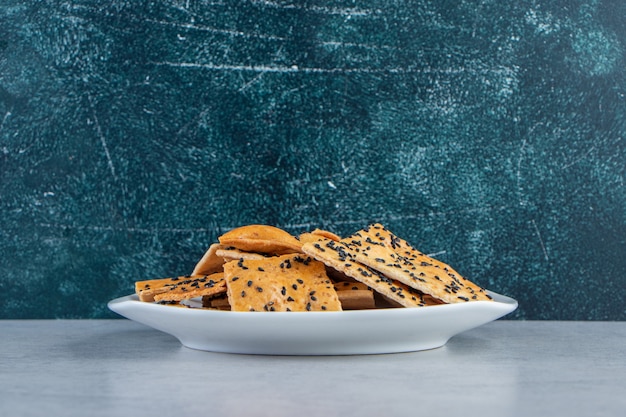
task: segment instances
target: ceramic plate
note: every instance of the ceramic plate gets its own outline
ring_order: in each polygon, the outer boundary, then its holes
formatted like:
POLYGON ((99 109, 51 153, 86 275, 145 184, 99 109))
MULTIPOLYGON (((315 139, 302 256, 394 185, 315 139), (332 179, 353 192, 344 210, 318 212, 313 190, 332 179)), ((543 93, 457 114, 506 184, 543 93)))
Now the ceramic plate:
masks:
POLYGON ((437 348, 444 345, 452 336, 497 319, 515 310, 518 304, 516 300, 489 291, 494 300, 432 306, 421 308, 398 308, 333 312, 236 312, 176 307, 139 301, 135 294, 109 301, 108 305, 111 310, 127 318, 175 336, 186 347, 207 351, 252 354, 285 355, 331 355, 376 354, 415 351, 437 348))

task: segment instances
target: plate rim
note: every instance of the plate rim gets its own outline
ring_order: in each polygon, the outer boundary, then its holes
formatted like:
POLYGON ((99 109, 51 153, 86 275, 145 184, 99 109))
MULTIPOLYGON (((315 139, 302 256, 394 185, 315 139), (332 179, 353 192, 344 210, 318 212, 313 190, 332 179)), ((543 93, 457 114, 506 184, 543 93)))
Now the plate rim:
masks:
POLYGON ((177 307, 149 302, 139 301, 137 294, 130 294, 112 299, 107 304, 108 308, 118 314, 123 315, 116 311, 115 306, 127 304, 140 306, 145 309, 155 309, 156 311, 181 312, 181 314, 197 314, 213 316, 229 316, 236 315, 240 317, 270 317, 274 318, 284 316, 328 317, 360 315, 383 314, 387 315, 404 314, 409 311, 419 314, 426 314, 416 312, 432 311, 436 309, 444 309, 448 310, 462 308, 466 308, 470 306, 498 307, 504 310, 510 310, 505 315, 515 311, 519 305, 516 299, 486 289, 487 294, 493 297, 493 301, 483 301, 483 300, 449 304, 442 304, 422 307, 404 308, 400 307, 331 311, 302 311, 290 312, 276 311, 272 312, 256 311, 252 312, 242 311, 229 311, 210 309, 177 307))

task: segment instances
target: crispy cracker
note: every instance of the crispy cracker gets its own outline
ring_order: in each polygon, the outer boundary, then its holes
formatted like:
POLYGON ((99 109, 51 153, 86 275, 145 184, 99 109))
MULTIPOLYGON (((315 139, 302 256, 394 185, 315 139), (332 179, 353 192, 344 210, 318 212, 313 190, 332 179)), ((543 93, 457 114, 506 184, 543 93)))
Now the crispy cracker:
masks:
POLYGON ((217 294, 226 291, 226 285, 223 272, 220 272, 206 276, 186 276, 153 280, 139 281, 135 283, 135 290, 141 301, 152 302, 152 301, 161 302, 178 301, 198 297, 205 295, 217 294))
POLYGON ((341 304, 343 310, 350 310, 371 309, 376 308, 374 293, 372 290, 350 290, 346 291, 337 291, 337 295, 341 304))
POLYGON ((405 284, 387 277, 379 272, 361 264, 353 258, 348 249, 342 242, 336 242, 327 238, 325 241, 304 244, 302 248, 305 253, 324 263, 326 265, 338 270, 371 288, 383 295, 405 307, 423 307, 428 305, 422 293, 405 284))
POLYGON ((202 304, 204 308, 223 310, 230 311, 230 305, 228 301, 227 293, 225 292, 215 295, 206 295, 202 297, 202 304))
POLYGON ((323 236, 323 237, 336 241, 340 241, 341 237, 334 233, 329 231, 317 228, 312 231, 311 230, 311 234, 323 236))
POLYGON ((428 256, 414 248, 409 243, 395 235, 380 224, 374 224, 340 241, 346 251, 352 258, 374 270, 378 271, 391 279, 396 280, 424 293, 432 296, 447 303, 453 303, 477 300, 492 300, 484 289, 463 277, 446 264, 428 256))
POLYGON ((352 282, 345 281, 341 282, 333 282, 333 287, 335 288, 343 310, 365 309, 376 308, 374 294, 373 290, 363 283, 356 281, 352 282))
POLYGON ((200 276, 213 274, 213 273, 222 271, 222 269, 224 262, 223 258, 218 255, 217 253, 219 250, 224 248, 222 244, 215 243, 209 246, 209 247, 201 259, 196 265, 191 275, 194 276, 200 275, 200 276))
POLYGON ((223 249, 218 249, 216 253, 218 257, 219 256, 226 262, 242 259, 247 260, 261 260, 267 258, 269 255, 258 253, 251 252, 247 252, 234 248, 230 247, 223 249))
POLYGON ((247 252, 257 252, 275 255, 287 254, 300 252, 301 243, 293 236, 281 229, 273 226, 265 225, 249 225, 236 228, 224 234, 218 238, 219 242, 226 246, 231 246, 247 252))
POLYGON ((355 282, 347 281, 343 281, 339 282, 333 282, 333 286, 336 291, 351 291, 368 290, 372 289, 362 282, 354 281, 355 282))
POLYGON ((320 235, 311 233, 309 232, 304 232, 306 233, 301 233, 298 237, 299 241, 303 244, 305 243, 316 242, 324 239, 324 237, 320 235))
POLYGON ((228 290, 228 299, 232 311, 340 311, 342 308, 332 284, 326 274, 324 265, 308 256, 300 254, 292 254, 258 260, 242 260, 229 262, 224 265, 224 269, 228 290))
POLYGON ((317 228, 312 231, 300 234, 298 238, 302 244, 310 242, 315 242, 323 238, 327 238, 332 240, 339 241, 341 237, 329 231, 317 228))

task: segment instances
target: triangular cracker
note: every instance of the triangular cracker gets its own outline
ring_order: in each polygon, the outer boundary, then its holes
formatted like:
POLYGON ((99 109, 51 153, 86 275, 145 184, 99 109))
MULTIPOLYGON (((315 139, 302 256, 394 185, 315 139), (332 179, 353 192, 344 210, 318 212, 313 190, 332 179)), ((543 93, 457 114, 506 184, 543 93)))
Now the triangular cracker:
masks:
POLYGON ((326 239, 319 242, 304 244, 302 249, 307 254, 329 266, 349 276, 371 288, 383 295, 405 307, 423 307, 434 303, 429 303, 424 297, 422 293, 401 282, 389 278, 377 271, 367 267, 355 260, 347 246, 341 242, 337 242, 329 239, 326 239))
POLYGON ((232 311, 341 311, 341 306, 331 281, 326 274, 324 265, 308 256, 300 254, 266 258, 262 260, 246 260, 232 261, 225 264, 224 269, 228 290, 228 298, 232 311))
POLYGON ((151 302, 155 301, 159 302, 176 301, 226 292, 226 285, 223 272, 202 276, 185 276, 152 280, 139 281, 135 283, 135 291, 141 301, 151 302))
POLYGON ((222 271, 222 269, 224 262, 223 258, 217 254, 218 250, 225 248, 222 244, 215 243, 211 244, 201 259, 196 265, 191 275, 193 276, 202 275, 209 275, 213 273, 222 271))
POLYGON ((390 278, 401 282, 415 289, 448 303, 452 303, 482 300, 492 300, 484 289, 463 277, 448 265, 428 256, 414 248, 409 243, 395 235, 379 223, 363 229, 351 236, 340 241, 345 247, 347 252, 357 261, 381 273, 390 278))

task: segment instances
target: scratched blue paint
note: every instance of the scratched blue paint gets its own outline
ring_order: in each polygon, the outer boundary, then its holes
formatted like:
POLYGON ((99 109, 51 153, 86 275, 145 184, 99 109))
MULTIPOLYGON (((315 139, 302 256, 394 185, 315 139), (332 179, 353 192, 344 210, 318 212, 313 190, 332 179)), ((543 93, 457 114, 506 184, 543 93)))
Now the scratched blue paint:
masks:
POLYGON ((293 2, 256 0, 212 2, 54 1, 44 2, 4 2, 0 9, 0 292, 0 318, 114 317, 106 308, 106 300, 132 292, 134 280, 189 273, 208 245, 227 229, 247 223, 270 223, 296 233, 320 226, 345 235, 378 220, 422 250, 435 255, 481 285, 519 299, 518 319, 623 320, 626 280, 626 194, 624 190, 626 98, 624 3, 619 1, 536 2, 321 1, 293 2))

